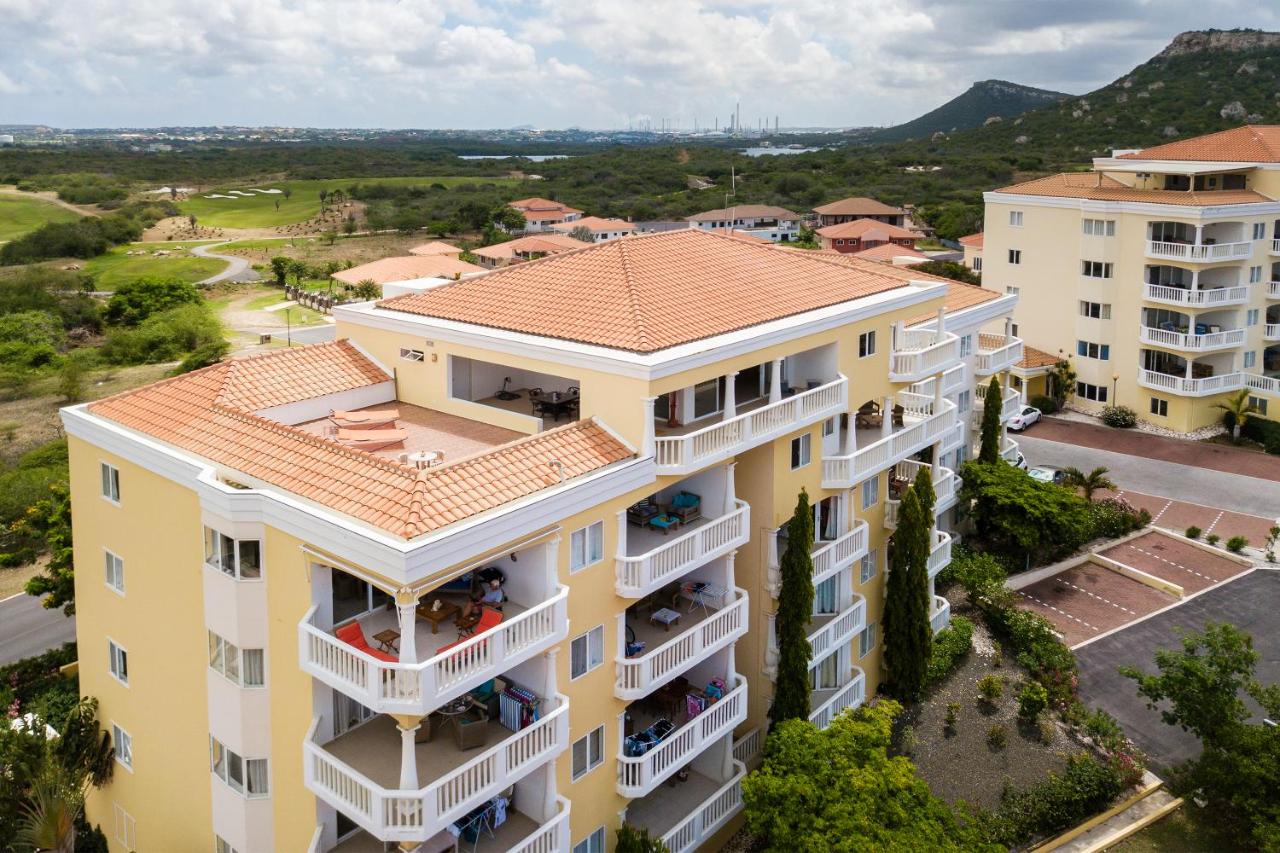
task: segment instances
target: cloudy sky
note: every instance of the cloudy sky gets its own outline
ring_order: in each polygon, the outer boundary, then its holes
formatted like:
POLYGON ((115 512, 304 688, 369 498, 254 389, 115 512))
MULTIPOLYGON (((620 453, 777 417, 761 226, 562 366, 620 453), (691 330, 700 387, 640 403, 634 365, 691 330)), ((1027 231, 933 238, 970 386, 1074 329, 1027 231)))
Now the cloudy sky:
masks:
POLYGON ((1244 27, 1280 30, 1280 4, 1250 0, 777 0, 214 0, 0 0, 0 123, 42 123, 64 127, 237 124, 331 127, 626 127, 629 122, 667 118, 682 127, 726 118, 734 102, 741 99, 743 124, 779 114, 784 126, 884 125, 904 121, 949 99, 978 79, 997 78, 1078 94, 1108 82, 1156 53, 1181 30, 1244 27))

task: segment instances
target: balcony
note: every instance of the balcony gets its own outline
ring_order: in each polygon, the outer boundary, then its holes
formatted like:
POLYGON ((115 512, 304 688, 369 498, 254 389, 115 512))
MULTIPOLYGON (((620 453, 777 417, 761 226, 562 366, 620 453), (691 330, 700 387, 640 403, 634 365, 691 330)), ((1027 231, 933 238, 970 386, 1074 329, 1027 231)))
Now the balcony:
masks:
POLYGON ((979 334, 974 363, 975 375, 985 377, 1006 370, 1016 365, 1023 358, 1023 341, 1017 337, 989 334, 979 334))
POLYGON ((1275 341, 1280 340, 1280 323, 1267 323, 1264 328, 1264 340, 1271 341, 1275 341))
POLYGON ((950 333, 924 329, 900 329, 895 330, 895 338, 890 357, 889 381, 912 383, 920 381, 931 375, 945 371, 959 362, 959 338, 950 333))
MULTIPOLYGON (((1002 392, 1000 422, 1004 423, 1019 413, 1022 407, 1022 401, 1020 393, 1013 388, 1003 387, 1002 392)), ((977 398, 984 407, 989 386, 986 384, 978 384, 975 389, 977 398)))
MULTIPOLYGON (((845 489, 850 488, 908 458, 926 447, 943 440, 957 424, 956 405, 950 401, 924 397, 908 392, 900 392, 897 396, 898 405, 902 406, 901 425, 893 427, 894 431, 886 435, 882 429, 855 429, 854 437, 857 447, 850 453, 824 456, 822 487, 826 489, 845 489), (864 436, 877 438, 863 445, 864 436)), ((841 448, 849 447, 849 430, 845 426, 841 448)))
POLYGON ((1270 242, 1269 249, 1269 254, 1276 256, 1280 256, 1280 239, 1274 239, 1270 242))
MULTIPOLYGON (((525 814, 516 807, 508 807, 503 825, 493 828, 491 836, 487 831, 480 834, 473 846, 468 843, 469 853, 551 853, 569 849, 569 824, 570 802, 562 797, 558 797, 555 804, 557 811, 549 821, 543 822, 525 814)), ((385 843, 361 829, 330 849, 327 853, 386 853, 385 843)), ((318 829, 317 837, 308 853, 320 853, 318 829)), ((450 835, 447 849, 452 849, 453 839, 450 835)))
POLYGON ((672 580, 706 562, 729 553, 746 544, 750 535, 749 504, 735 499, 736 510, 715 518, 698 518, 686 525, 678 535, 664 535, 650 528, 625 527, 624 540, 627 554, 615 557, 616 573, 615 587, 618 595, 628 598, 639 598, 655 592, 672 580))
POLYGON ((1203 262, 1214 262, 1247 259, 1252 255, 1253 245, 1251 241, 1233 242, 1223 242, 1204 244, 1147 240, 1146 245, 1146 257, 1158 259, 1203 262))
POLYGON ((1244 386, 1259 392, 1275 395, 1280 395, 1280 377, 1272 377, 1255 374, 1244 374, 1244 386))
POLYGON ((1207 396, 1240 389, 1245 386, 1245 374, 1233 372, 1198 378, 1178 376, 1139 368, 1138 384, 1144 387, 1168 392, 1182 396, 1207 396))
MULTIPOLYGON (((414 663, 379 660, 314 625, 316 608, 312 608, 299 624, 299 654, 303 670, 333 688, 353 698, 377 713, 426 714, 508 669, 550 649, 566 638, 568 628, 567 611, 568 587, 561 587, 553 598, 525 610, 511 601, 505 605, 504 620, 492 629, 441 651, 457 637, 450 626, 444 635, 433 634, 427 620, 415 621, 415 643, 418 648, 438 650, 430 658, 414 663)), ((383 627, 396 627, 395 612, 379 611, 361 621, 366 637, 371 637, 383 627)))
MULTIPOLYGON (((967 386, 965 367, 961 364, 946 370, 942 375, 942 394, 947 397, 964 390, 967 386)), ((908 390, 913 393, 926 397, 931 397, 935 396, 934 385, 937 378, 932 376, 912 385, 908 390)))
POLYGON ((1267 299, 1280 299, 1280 281, 1271 281, 1267 283, 1267 299))
POLYGON ((809 716, 809 720, 820 729, 825 729, 834 717, 846 709, 859 707, 865 700, 865 676, 860 668, 854 667, 854 675, 849 683, 839 688, 814 690, 811 695, 811 706, 816 706, 809 716))
POLYGON ((1016 441, 1006 435, 1002 437, 1000 457, 1011 464, 1015 464, 1019 455, 1019 447, 1016 441))
MULTIPOLYGON (((896 465, 891 475, 890 484, 890 496, 885 501, 884 525, 886 529, 893 530, 897 527, 898 512, 901 504, 900 495, 913 484, 916 477, 922 473, 926 476, 932 476, 932 465, 914 460, 906 460, 896 465)), ((955 505, 961 480, 950 468, 939 467, 938 478, 933 481, 936 498, 935 507, 935 515, 939 515, 955 505)))
MULTIPOLYGON (((621 753, 617 756, 618 768, 617 792, 624 797, 637 798, 646 796, 705 749, 729 735, 735 727, 745 720, 747 711, 747 681, 741 676, 733 672, 730 678, 735 687, 690 720, 682 711, 673 716, 686 721, 642 755, 634 756, 621 753)), ((633 705, 628 710, 636 709, 633 719, 637 732, 656 720, 656 715, 643 715, 641 706, 633 705)))
POLYGON ((1202 352, 1233 348, 1243 345, 1245 338, 1245 329, 1237 329, 1205 334, 1192 334, 1166 330, 1140 325, 1140 339, 1142 343, 1155 345, 1173 349, 1202 352))
POLYGON ((946 531, 934 531, 934 538, 927 564, 928 577, 933 580, 951 561, 951 555, 952 537, 946 531))
POLYGON ((615 695, 626 700, 640 699, 709 655, 728 646, 745 634, 748 626, 748 597, 745 590, 735 587, 728 595, 731 599, 717 607, 715 602, 696 603, 690 600, 687 610, 681 610, 681 620, 675 627, 684 629, 674 635, 645 618, 637 604, 635 615, 628 611, 625 623, 630 642, 643 642, 646 650, 637 656, 616 659, 615 695))
POLYGON ((854 594, 852 604, 837 613, 815 615, 810 621, 810 630, 808 637, 812 652, 811 660, 815 661, 843 645, 848 645, 854 636, 866 627, 866 601, 860 596, 854 594))
POLYGON ((1205 289, 1195 289, 1184 287, 1150 284, 1144 284, 1144 299, 1151 302, 1194 308, 1211 307, 1243 304, 1249 300, 1249 290, 1248 286, 1222 287, 1213 287, 1205 289))
POLYGON ((398 788, 402 762, 402 737, 393 719, 382 715, 322 745, 315 740, 320 718, 315 719, 304 743, 304 781, 309 791, 354 821, 363 829, 383 841, 424 841, 557 755, 569 745, 568 699, 558 695, 554 700, 542 703, 553 707, 538 720, 519 732, 512 732, 493 720, 485 724, 486 747, 480 752, 459 750, 441 734, 434 742, 415 745, 413 755, 418 778, 431 780, 415 791, 398 788))
POLYGON ((945 628, 950 624, 950 602, 944 597, 935 595, 933 598, 933 609, 930 616, 930 624, 932 631, 935 635, 945 628))
POLYGON ((686 853, 697 849, 711 838, 723 825, 740 811, 742 806, 741 781, 748 769, 741 761, 732 761, 730 779, 723 784, 695 769, 690 770, 688 779, 675 787, 662 786, 646 797, 631 802, 627 808, 626 823, 649 830, 650 837, 659 838, 671 853, 686 853))
POLYGON ((684 474, 726 459, 769 441, 841 413, 847 409, 847 379, 842 377, 775 402, 762 401, 740 407, 751 411, 682 433, 683 427, 662 428, 654 440, 656 465, 659 474, 684 474))
MULTIPOLYGON (((811 553, 813 568, 813 584, 818 584, 862 558, 868 551, 868 526, 865 521, 857 521, 849 531, 830 541, 817 541, 811 553)), ((776 533, 770 540, 770 551, 766 585, 772 595, 776 598, 781 588, 779 542, 776 533)))

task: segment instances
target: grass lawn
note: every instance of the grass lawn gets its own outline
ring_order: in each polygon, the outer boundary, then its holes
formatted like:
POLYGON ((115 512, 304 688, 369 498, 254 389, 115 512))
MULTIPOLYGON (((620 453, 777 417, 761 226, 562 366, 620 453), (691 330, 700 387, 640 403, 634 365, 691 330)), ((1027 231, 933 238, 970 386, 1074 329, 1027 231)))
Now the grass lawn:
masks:
POLYGON ((1235 835, 1214 821, 1213 815, 1187 801, 1180 809, 1110 848, 1111 853, 1201 853, 1205 851, 1241 851, 1249 849, 1240 845, 1235 835))
POLYGON ((0 242, 13 240, 47 223, 56 222, 69 222, 80 218, 77 214, 59 206, 37 198, 24 198, 5 194, 0 196, 0 242))
POLYGON ((515 184, 515 179, 490 177, 442 177, 422 176, 418 177, 350 178, 322 180, 265 181, 258 183, 241 183, 200 191, 178 205, 184 215, 196 214, 200 225, 227 228, 264 228, 303 222, 316 216, 320 211, 319 190, 345 189, 356 183, 374 183, 404 185, 427 185, 439 183, 449 187, 464 183, 515 184), (250 196, 227 198, 206 198, 213 194, 228 195, 228 190, 250 192, 254 189, 289 189, 291 195, 256 193, 250 196))
POLYGON ((217 259, 195 257, 185 253, 180 244, 135 243, 114 248, 105 254, 88 260, 84 265, 84 271, 94 277, 96 289, 106 291, 113 290, 122 283, 142 277, 176 278, 194 283, 214 275, 226 268, 227 264, 217 259), (141 249, 150 252, 165 250, 180 253, 174 255, 157 257, 153 254, 141 255, 126 255, 127 251, 136 251, 141 249))

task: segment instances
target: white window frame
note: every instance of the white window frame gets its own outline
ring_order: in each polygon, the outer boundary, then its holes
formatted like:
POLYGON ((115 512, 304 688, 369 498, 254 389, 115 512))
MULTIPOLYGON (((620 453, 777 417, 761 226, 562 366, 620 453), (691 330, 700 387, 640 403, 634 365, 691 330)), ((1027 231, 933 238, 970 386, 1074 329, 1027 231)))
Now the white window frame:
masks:
POLYGON ((399 356, 401 360, 418 363, 425 362, 425 351, 406 347, 399 348, 399 356))
POLYGON ((268 760, 264 758, 246 759, 210 735, 210 767, 211 773, 233 791, 247 799, 260 799, 270 796, 269 765, 268 760), (253 775, 250 771, 250 764, 264 764, 267 768, 265 775, 267 779, 266 790, 260 791, 249 791, 250 781, 253 775), (232 766, 237 766, 241 777, 239 781, 234 780, 231 770, 232 766), (223 756, 222 767, 219 769, 218 758, 219 750, 223 756))
POLYGON ((598 563, 604 560, 603 521, 598 521, 573 531, 570 535, 570 572, 575 573, 598 563))
POLYGON ((604 661, 604 625, 599 625, 571 639, 570 658, 571 663, 570 674, 571 681, 577 680, 602 665, 604 661), (575 659, 575 655, 582 655, 581 671, 575 673, 579 665, 575 659))
POLYGON ((112 743, 116 761, 133 772, 132 738, 128 731, 124 729, 113 720, 111 724, 112 734, 112 743))
POLYGON ((100 490, 103 499, 117 506, 121 504, 120 493, 120 484, 119 469, 108 462, 100 461, 100 477, 101 481, 100 490))
POLYGON ((136 850, 136 821, 133 816, 118 803, 113 803, 115 823, 115 840, 127 850, 132 851, 136 850))
POLYGON ((1266 223, 1253 223, 1252 232, 1252 240, 1258 240, 1265 239, 1266 229, 1266 223))
POLYGON ((572 853, 604 853, 605 849, 605 839, 606 827, 602 825, 591 832, 587 837, 575 844, 572 849, 572 853))
POLYGON ((1249 267, 1249 283, 1253 284, 1262 281, 1262 277, 1263 267, 1259 265, 1249 267))
POLYGON ((1243 367, 1247 369, 1252 368, 1256 365, 1256 359, 1257 351, 1246 351, 1243 356, 1243 367))
POLYGON ((1009 210, 1009 225, 1012 227, 1017 227, 1019 228, 1023 226, 1023 211, 1015 210, 1009 210))
POLYGON ((876 335, 875 330, 872 330, 858 334, 859 358, 866 358, 875 355, 876 349, 876 335))
POLYGON ((214 849, 214 853, 238 853, 238 851, 228 842, 215 833, 214 838, 215 844, 214 849))
POLYGON ((204 534, 205 564, 227 576, 237 581, 250 582, 261 582, 265 573, 263 541, 259 539, 235 539, 214 528, 205 526, 204 534), (257 545, 258 557, 257 575, 245 575, 243 571, 243 558, 241 554, 241 546, 246 543, 253 543, 257 545), (227 567, 222 565, 223 549, 221 539, 215 540, 216 547, 210 548, 210 534, 216 537, 220 537, 233 543, 232 553, 235 566, 227 567))
POLYGON ((112 677, 124 686, 128 687, 128 650, 108 636, 108 669, 112 677))
POLYGON ((1009 249, 1007 257, 1009 265, 1020 265, 1021 259, 1021 249, 1009 249))
POLYGON ((972 260, 972 264, 971 269, 976 272, 981 272, 982 268, 982 256, 975 256, 972 260))
POLYGON ((862 510, 867 510, 876 504, 879 499, 878 489, 879 485, 879 476, 878 474, 866 480, 861 485, 861 506, 862 510))
POLYGON ((1080 315, 1084 317, 1094 319, 1109 320, 1111 317, 1111 304, 1081 300, 1079 304, 1080 306, 1080 315), (1093 313, 1096 308, 1097 313, 1093 313))
POLYGON ((1161 417, 1167 417, 1167 400, 1152 396, 1150 399, 1150 414, 1161 417))
POLYGON ((104 548, 104 569, 105 575, 104 582, 108 587, 121 596, 125 596, 124 561, 120 556, 109 550, 104 548))
POLYGON ((1248 399, 1250 405, 1251 405, 1256 409, 1258 414, 1264 417, 1267 415, 1268 405, 1268 400, 1264 397, 1250 395, 1248 399))
POLYGON ((879 568, 878 564, 879 560, 878 548, 872 548, 861 558, 860 573, 860 583, 865 584, 871 581, 878 574, 879 568))
POLYGON ((792 439, 790 446, 790 458, 791 470, 797 470, 810 464, 812 460, 812 449, 811 434, 807 432, 792 439))
POLYGON ((604 726, 601 725, 574 741, 571 747, 571 780, 576 782, 604 763, 604 739, 605 733, 604 726), (586 764, 582 770, 576 769, 576 749, 579 743, 584 744, 586 764), (592 754, 592 738, 596 739, 597 753, 593 761, 592 754))
POLYGON ((859 659, 863 659, 872 651, 876 648, 878 640, 877 635, 877 622, 871 622, 858 634, 859 648, 859 659))
POLYGON ((1246 316, 1246 326, 1253 326, 1259 324, 1260 313, 1260 309, 1247 309, 1246 316))
POLYGON ((265 653, 263 649, 241 648, 212 631, 208 630, 209 668, 223 678, 239 687, 254 689, 265 687, 265 653), (251 654, 257 655, 261 660, 256 670, 262 674, 262 681, 258 683, 248 683, 245 678, 245 657, 251 654), (228 665, 234 658, 234 666, 228 665))

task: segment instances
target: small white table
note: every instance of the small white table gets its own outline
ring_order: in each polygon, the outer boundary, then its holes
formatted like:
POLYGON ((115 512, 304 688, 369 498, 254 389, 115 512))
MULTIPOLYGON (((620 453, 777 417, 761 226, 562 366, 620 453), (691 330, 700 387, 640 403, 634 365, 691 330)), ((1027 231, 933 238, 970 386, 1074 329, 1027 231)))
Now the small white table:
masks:
POLYGON ((440 453, 435 451, 419 451, 409 454, 408 458, 409 463, 418 469, 428 468, 437 463, 440 458, 440 453))

